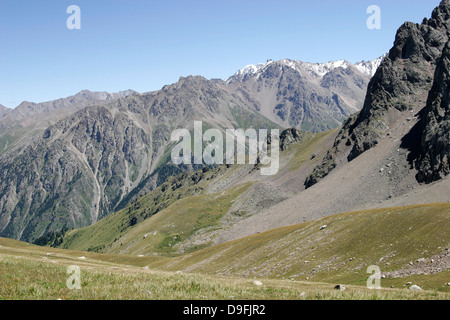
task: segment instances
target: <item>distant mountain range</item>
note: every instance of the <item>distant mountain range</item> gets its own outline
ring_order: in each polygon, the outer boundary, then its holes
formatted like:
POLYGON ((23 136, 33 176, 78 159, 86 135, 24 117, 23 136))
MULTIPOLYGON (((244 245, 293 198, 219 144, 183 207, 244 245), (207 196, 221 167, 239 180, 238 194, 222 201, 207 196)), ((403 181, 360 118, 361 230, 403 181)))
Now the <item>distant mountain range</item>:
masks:
POLYGON ((137 92, 130 90, 116 93, 100 92, 92 92, 88 90, 84 90, 75 95, 67 98, 41 103, 36 103, 24 101, 16 108, 11 111, 11 115, 15 120, 19 120, 38 115, 39 114, 49 114, 55 111, 68 108, 74 108, 78 109, 90 104, 94 101, 97 103, 100 101, 110 101, 129 96, 130 95, 137 94, 137 92))
MULTIPOLYGON (((301 83, 309 85, 318 84, 320 88, 312 88, 319 91, 325 89, 331 92, 317 92, 321 94, 326 94, 328 99, 333 101, 333 94, 341 95, 348 105, 352 112, 362 109, 361 100, 369 80, 386 55, 379 58, 371 61, 365 61, 353 64, 343 60, 325 63, 309 63, 296 60, 285 59, 278 61, 268 60, 266 64, 250 65, 238 71, 232 76, 225 80, 225 84, 245 83, 252 79, 257 82, 262 77, 271 77, 270 81, 272 86, 277 81, 282 81, 282 77, 287 70, 295 73, 294 77, 302 79, 301 83), (273 69, 268 70, 270 65, 281 67, 278 75, 268 73, 273 69)), ((72 96, 42 103, 37 103, 25 101, 15 108, 10 109, 0 105, 0 130, 11 129, 11 122, 22 125, 39 120, 47 120, 56 119, 69 113, 74 112, 90 105, 107 103, 131 95, 140 95, 137 91, 129 90, 116 93, 102 92, 92 92, 88 90, 84 90, 72 96)), ((279 116, 272 116, 276 122, 282 124, 286 122, 280 112, 272 111, 279 116)), ((256 97, 257 103, 264 105, 268 102, 262 102, 257 99, 262 89, 261 85, 256 92, 252 92, 256 97)), ((347 111, 340 111, 347 116, 347 111)), ((246 85, 246 89, 253 89, 246 85)), ((268 79, 266 79, 266 87, 268 79)))
POLYGON ((285 127, 293 127, 308 131, 319 132, 337 127, 350 115, 361 109, 368 83, 375 68, 381 63, 383 57, 373 61, 360 63, 354 65, 344 60, 325 63, 308 63, 296 60, 285 59, 278 61, 269 60, 266 64, 250 65, 245 67, 226 80, 227 86, 253 103, 265 117, 285 127))
MULTIPOLYGON (((14 130, 5 130, 2 143, 5 149, 0 158, 0 233, 6 236, 30 240, 51 229, 88 225, 116 210, 132 194, 136 194, 145 188, 152 188, 171 174, 175 174, 187 169, 169 165, 171 145, 170 138, 171 132, 179 128, 191 128, 195 120, 202 120, 206 126, 224 129, 238 127, 272 128, 277 126, 258 113, 238 96, 232 94, 218 84, 200 77, 186 77, 173 85, 165 86, 162 90, 145 94, 133 94, 113 100, 103 100, 113 95, 80 93, 77 98, 89 105, 76 112, 63 117, 51 115, 48 121, 55 123, 42 130, 44 121, 23 125, 14 130)), ((74 97, 61 100, 59 111, 66 111, 65 106, 73 103, 74 97)))
MULTIPOLYGON (((333 61, 325 63, 314 63, 304 62, 299 60, 283 59, 277 62, 283 65, 288 66, 294 69, 298 72, 308 74, 315 77, 323 77, 329 72, 339 68, 344 68, 355 67, 362 73, 370 77, 372 77, 375 73, 382 60, 388 55, 386 54, 376 59, 368 61, 364 61, 353 64, 345 60, 333 61)), ((268 60, 267 62, 254 65, 249 65, 238 71, 231 77, 226 80, 227 82, 239 79, 241 80, 246 77, 256 76, 260 76, 265 68, 276 61, 268 60)))

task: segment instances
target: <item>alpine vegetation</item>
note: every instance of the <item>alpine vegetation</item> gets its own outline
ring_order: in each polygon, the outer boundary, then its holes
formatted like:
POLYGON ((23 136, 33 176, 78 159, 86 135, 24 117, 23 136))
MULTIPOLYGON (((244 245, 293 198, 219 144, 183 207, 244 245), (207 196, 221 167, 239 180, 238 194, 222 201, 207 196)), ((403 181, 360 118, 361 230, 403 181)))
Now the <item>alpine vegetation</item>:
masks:
POLYGON ((171 141, 179 143, 172 149, 171 156, 172 162, 176 165, 186 164, 184 165, 192 164, 192 157, 194 164, 219 165, 225 163, 229 165, 235 164, 256 164, 260 163, 266 167, 261 167, 261 175, 267 176, 277 174, 279 167, 279 152, 280 146, 278 129, 272 129, 269 137, 267 129, 259 129, 259 138, 256 129, 226 129, 225 134, 225 156, 224 153, 224 140, 223 133, 218 129, 209 129, 203 132, 203 123, 200 121, 194 121, 194 137, 193 142, 191 134, 188 129, 178 129, 173 132, 171 136, 171 141), (247 155, 246 150, 248 150, 248 162, 245 160, 247 155), (268 151, 270 144, 270 156, 268 151), (207 145, 203 148, 204 143, 207 145))

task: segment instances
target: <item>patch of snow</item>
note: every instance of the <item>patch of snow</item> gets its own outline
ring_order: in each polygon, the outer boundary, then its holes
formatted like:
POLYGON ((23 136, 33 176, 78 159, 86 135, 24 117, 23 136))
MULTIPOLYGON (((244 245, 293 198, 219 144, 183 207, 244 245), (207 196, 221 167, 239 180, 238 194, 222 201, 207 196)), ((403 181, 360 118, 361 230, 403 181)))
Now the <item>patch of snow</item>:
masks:
POLYGON ((262 286, 263 284, 263 283, 257 280, 253 281, 253 284, 257 286, 262 286))
POLYGON ((355 67, 362 73, 369 76, 373 77, 375 74, 378 68, 386 57, 389 55, 387 53, 382 56, 374 60, 368 61, 362 61, 355 64, 355 67))
MULTIPOLYGON (((353 64, 345 60, 332 61, 324 63, 314 63, 304 62, 299 60, 283 59, 277 62, 281 67, 286 66, 291 68, 303 75, 308 75, 317 78, 321 78, 331 71, 340 68, 346 69, 353 66, 359 71, 364 74, 371 77, 375 74, 377 69, 388 54, 386 54, 376 59, 369 61, 364 61, 353 64)), ((266 68, 276 61, 269 60, 265 63, 261 63, 254 65, 249 65, 238 71, 232 76, 227 79, 226 82, 241 81, 247 77, 253 77, 258 78, 266 69, 266 68)))

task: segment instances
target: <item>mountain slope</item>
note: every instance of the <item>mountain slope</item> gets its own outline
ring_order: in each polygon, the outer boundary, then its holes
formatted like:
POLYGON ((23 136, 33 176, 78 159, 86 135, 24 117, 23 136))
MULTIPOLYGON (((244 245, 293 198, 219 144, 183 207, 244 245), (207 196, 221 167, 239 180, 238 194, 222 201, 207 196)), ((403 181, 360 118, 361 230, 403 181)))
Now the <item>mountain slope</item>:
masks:
MULTIPOLYGON (((9 300, 24 299, 55 300, 59 299, 66 300, 146 300, 150 299, 189 300, 215 299, 222 300, 244 300, 253 299, 257 300, 340 299, 344 300, 375 299, 448 299, 448 293, 431 291, 416 291, 401 289, 370 290, 362 286, 346 285, 346 291, 334 290, 334 284, 270 279, 261 279, 263 286, 256 286, 253 279, 210 276, 150 270, 144 265, 155 258, 144 258, 121 255, 104 255, 75 251, 46 248, 40 248, 29 244, 8 239, 0 238, 0 271, 2 275, 0 290, 0 298, 9 300), (74 265, 80 268, 82 276, 82 290, 72 290, 67 288, 67 268, 74 265)), ((177 312, 173 312, 174 317, 178 317, 177 312)))
POLYGON ((440 180, 445 176, 450 174, 450 103, 449 99, 450 89, 450 41, 448 41, 437 66, 432 89, 427 100, 427 106, 424 108, 421 120, 418 124, 421 133, 419 155, 415 162, 418 173, 417 177, 420 182, 428 182, 440 180))
MULTIPOLYGON (((289 279, 293 280, 352 284, 365 286, 368 278, 367 268, 372 265, 378 266, 383 274, 382 287, 404 288, 406 282, 412 282, 423 288, 449 292, 450 288, 446 285, 449 265, 448 235, 450 206, 447 202, 424 205, 376 209, 336 215, 305 223, 276 229, 203 249, 199 248, 168 258, 154 245, 164 239, 159 236, 161 229, 155 228, 146 229, 143 223, 137 225, 130 229, 114 243, 118 245, 103 248, 102 252, 111 254, 121 252, 120 256, 141 258, 141 263, 154 269, 229 277, 289 279)), ((161 222, 167 226, 171 225, 170 220, 161 220, 170 212, 162 212, 147 219, 161 222)), ((64 242, 65 246, 74 249, 79 238, 72 234, 64 242)), ((171 239, 173 245, 185 239, 171 239)), ((178 222, 174 211, 172 224, 178 222)))
POLYGON ((225 276, 264 277, 284 279, 316 281, 365 285, 368 277, 367 267, 376 264, 387 278, 381 282, 383 287, 391 286, 402 287, 407 281, 398 279, 405 278, 428 289, 450 290, 446 283, 449 272, 448 230, 450 226, 450 204, 432 204, 428 205, 380 209, 342 214, 298 225, 273 230, 205 249, 170 260, 165 264, 158 263, 158 268, 196 273, 204 273, 225 276))
MULTIPOLYGON (((162 212, 176 202, 176 207, 185 209, 182 204, 189 205, 193 204, 196 209, 192 212, 191 221, 186 221, 186 217, 175 221, 176 224, 181 223, 181 228, 185 228, 186 233, 190 232, 191 222, 197 221, 192 217, 196 215, 201 215, 205 212, 210 211, 215 215, 214 210, 209 209, 205 210, 200 209, 198 205, 199 201, 206 201, 209 197, 204 195, 203 191, 214 177, 223 174, 226 170, 225 165, 211 170, 206 169, 196 172, 187 172, 174 177, 170 177, 163 184, 134 201, 127 207, 105 218, 90 226, 81 229, 68 232, 61 246, 65 248, 77 248, 90 251, 98 251, 111 250, 112 246, 116 246, 123 241, 119 239, 131 230, 134 226, 142 224, 151 217, 162 212), (191 201, 189 197, 193 197, 197 200, 191 201)), ((153 228, 152 233, 159 230, 162 236, 162 227, 160 224, 159 228, 153 228)), ((206 221, 208 222, 204 225, 209 227, 216 219, 206 221)), ((162 251, 172 251, 166 243, 162 251)), ((222 211, 230 204, 225 201, 223 206, 225 207, 218 211, 222 211)), ((212 197, 210 201, 214 201, 215 197, 212 197)), ((220 213, 216 215, 220 219, 220 213)), ((199 224, 196 228, 201 229, 199 224)), ((47 244, 51 244, 47 239, 47 244)))
MULTIPOLYGON (((104 105, 87 107, 47 128, 41 136, 36 138, 26 147, 0 155, 0 235, 32 241, 46 232, 58 230, 64 227, 80 227, 88 225, 114 211, 131 192, 137 193, 145 187, 154 188, 158 176, 152 176, 155 170, 164 166, 169 148, 173 143, 169 141, 172 130, 183 128, 192 130, 194 120, 202 120, 206 126, 224 129, 244 126, 259 128, 278 127, 248 107, 245 102, 225 91, 219 85, 200 77, 188 77, 159 91, 141 95, 132 95, 104 105)), ((178 172, 188 169, 177 167, 178 172)))
MULTIPOLYGON (((227 85, 238 94, 251 101, 264 116, 286 127, 293 127, 308 131, 318 132, 332 129, 338 126, 351 114, 361 109, 368 82, 371 78, 364 66, 358 68, 345 60, 320 64, 307 63, 295 60, 284 59, 279 61, 269 60, 266 64, 252 65, 248 66, 226 80, 227 85)), ((375 67, 381 60, 370 65, 375 67)))
POLYGON ((351 114, 361 109, 368 82, 372 76, 371 70, 379 65, 384 57, 359 65, 354 65, 344 60, 319 64, 286 59, 278 61, 269 60, 266 64, 252 65, 248 66, 226 80, 227 84, 241 92, 245 90, 246 96, 253 100, 264 115, 270 119, 288 127, 294 127, 309 131, 322 131, 334 128, 351 114))
POLYGON ((139 94, 131 90, 116 93, 100 92, 92 92, 85 90, 81 92, 69 97, 42 103, 38 103, 24 102, 14 109, 7 109, 7 112, 0 117, 0 154, 12 149, 17 149, 26 145, 32 141, 35 136, 40 136, 49 125, 53 125, 59 120, 76 112, 88 106, 107 104, 122 97, 139 94))

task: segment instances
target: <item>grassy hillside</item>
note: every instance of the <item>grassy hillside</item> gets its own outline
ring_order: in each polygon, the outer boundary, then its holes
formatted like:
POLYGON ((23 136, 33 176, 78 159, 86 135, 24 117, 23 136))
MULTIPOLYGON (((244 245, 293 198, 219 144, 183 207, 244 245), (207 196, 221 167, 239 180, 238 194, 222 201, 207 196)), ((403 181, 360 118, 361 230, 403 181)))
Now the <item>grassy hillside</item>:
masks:
MULTIPOLYGON (((336 215, 319 220, 277 229, 227 243, 206 248, 195 248, 194 252, 172 257, 177 243, 181 243, 200 227, 207 226, 214 226, 214 222, 227 210, 231 199, 242 191, 234 188, 236 194, 230 193, 223 195, 205 195, 186 198, 172 205, 161 213, 132 228, 105 250, 111 253, 126 253, 139 261, 140 265, 167 271, 184 271, 218 276, 249 277, 350 284, 365 286, 368 275, 367 268, 372 265, 379 266, 383 275, 382 284, 384 288, 404 288, 409 281, 427 289, 449 292, 450 262, 449 256, 450 204, 446 203, 370 210, 336 215)), ((93 238, 102 233, 98 228, 90 234, 93 238)))
POLYGON ((311 160, 315 163, 319 162, 325 154, 326 150, 318 152, 324 144, 325 140, 333 137, 338 133, 340 128, 336 128, 336 129, 328 131, 315 134, 307 133, 305 135, 305 140, 300 144, 295 145, 295 154, 290 161, 289 167, 291 172, 299 168, 306 163, 311 160), (315 154, 314 159, 311 159, 311 155, 315 154))
POLYGON ((190 300, 216 299, 220 300, 273 299, 277 300, 300 299, 312 299, 316 300, 327 299, 449 299, 449 294, 430 291, 418 292, 409 290, 389 289, 373 291, 357 286, 347 286, 345 291, 333 290, 333 284, 261 279, 262 285, 255 285, 252 279, 232 277, 223 277, 156 271, 140 267, 133 263, 137 261, 136 257, 121 255, 106 255, 40 247, 8 239, 0 238, 0 300, 23 299, 84 299, 115 300, 119 299, 190 300), (67 288, 66 282, 68 278, 67 269, 71 265, 77 265, 81 271, 81 290, 71 290, 67 288))
POLYGON ((212 244, 213 242, 199 245, 191 245, 184 249, 178 247, 195 234, 207 230, 210 232, 220 227, 221 218, 228 212, 233 202, 249 186, 248 184, 243 186, 237 187, 222 193, 210 194, 203 194, 182 199, 173 204, 163 211, 151 218, 144 221, 126 233, 108 247, 106 252, 111 253, 121 253, 141 255, 157 254, 166 256, 176 254, 179 252, 193 251, 212 244))
MULTIPOLYGON (((228 212, 234 201, 248 189, 252 182, 258 183, 260 176, 253 166, 249 166, 248 171, 239 172, 242 166, 227 166, 223 165, 213 169, 181 174, 170 178, 159 187, 140 198, 127 207, 111 215, 88 227, 68 232, 60 244, 61 236, 53 244, 66 249, 75 249, 107 253, 152 254, 174 255, 177 251, 182 253, 199 249, 211 245, 209 241, 191 242, 189 238, 202 232, 212 232, 220 227, 222 217, 228 212), (212 195, 205 191, 211 186, 226 186, 218 189, 223 190, 212 195)), ((290 175, 292 171, 307 162, 314 164, 320 157, 311 161, 311 155, 315 152, 319 152, 324 140, 335 134, 336 130, 318 134, 304 133, 303 140, 299 143, 294 143, 288 150, 281 152, 281 165, 291 171, 284 170, 284 175, 290 175)), ((246 215, 245 210, 237 210, 236 215, 246 215)), ((232 215, 232 219, 241 217, 232 215)), ((46 243, 52 244, 52 240, 46 243)))
POLYGON ((247 188, 249 184, 218 194, 208 194, 202 193, 211 180, 225 171, 225 167, 220 167, 202 172, 186 173, 175 177, 171 177, 161 186, 137 200, 128 207, 105 218, 95 224, 85 228, 71 231, 66 234, 59 248, 112 253, 133 253, 148 254, 154 252, 168 255, 174 253, 174 247, 196 232, 205 228, 212 229, 218 224, 220 219, 229 209, 233 200, 247 188))
POLYGON ((412 282, 424 288, 450 292, 450 286, 446 285, 450 278, 450 253, 448 249, 450 244, 450 203, 371 210, 332 216, 316 221, 274 230, 205 249, 166 262, 158 261, 151 266, 173 271, 178 270, 199 273, 225 276, 258 277, 323 282, 339 282, 358 285, 366 285, 368 265, 377 265, 385 276, 382 280, 382 287, 404 288, 407 282, 412 282))

